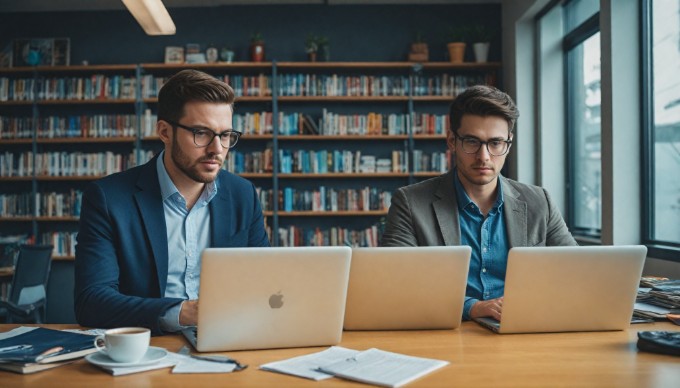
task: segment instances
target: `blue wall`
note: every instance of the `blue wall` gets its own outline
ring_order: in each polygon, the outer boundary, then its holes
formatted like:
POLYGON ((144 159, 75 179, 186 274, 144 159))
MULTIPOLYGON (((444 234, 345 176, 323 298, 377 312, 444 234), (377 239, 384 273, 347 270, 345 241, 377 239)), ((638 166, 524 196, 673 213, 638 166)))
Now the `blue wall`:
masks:
MULTIPOLYGON (((153 62, 163 62, 165 46, 199 43, 203 49, 212 43, 219 47, 229 45, 236 50, 238 60, 247 60, 247 51, 251 35, 258 30, 264 35, 267 59, 282 61, 305 61, 304 40, 309 33, 330 37, 331 61, 396 61, 405 60, 409 45, 414 38, 416 31, 421 31, 429 45, 431 61, 446 61, 446 33, 450 27, 462 23, 470 25, 484 24, 498 31, 492 41, 490 61, 500 61, 500 42, 501 8, 499 4, 483 5, 358 5, 343 6, 305 5, 247 6, 228 6, 204 8, 171 8, 169 11, 177 27, 177 34, 173 36, 152 37, 146 35, 127 11, 28 13, 0 13, 0 48, 9 45, 14 38, 67 37, 71 39, 71 64, 79 64, 85 59, 91 64, 107 64, 153 62)), ((468 47, 467 58, 472 61, 472 49, 468 47)))

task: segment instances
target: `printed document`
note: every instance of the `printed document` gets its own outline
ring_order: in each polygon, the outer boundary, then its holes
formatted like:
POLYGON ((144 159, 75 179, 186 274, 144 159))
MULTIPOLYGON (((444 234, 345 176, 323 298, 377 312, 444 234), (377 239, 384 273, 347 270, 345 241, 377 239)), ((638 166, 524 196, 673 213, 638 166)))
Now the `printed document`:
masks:
POLYGON ((445 361, 409 356, 380 350, 373 348, 341 361, 320 367, 321 371, 346 379, 387 387, 399 387, 427 374, 450 363, 445 361))
POLYGON ((357 355, 359 351, 344 348, 337 346, 333 346, 326 350, 319 352, 289 359, 281 361, 273 362, 261 365, 260 369, 269 371, 282 373, 310 379, 317 381, 333 377, 332 375, 318 371, 319 366, 335 363, 357 355))

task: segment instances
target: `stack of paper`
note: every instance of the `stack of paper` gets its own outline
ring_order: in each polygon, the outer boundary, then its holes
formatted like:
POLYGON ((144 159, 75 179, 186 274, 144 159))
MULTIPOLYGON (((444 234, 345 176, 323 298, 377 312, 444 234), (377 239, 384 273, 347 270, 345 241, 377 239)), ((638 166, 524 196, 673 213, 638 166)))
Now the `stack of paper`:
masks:
POLYGON ((389 387, 400 387, 450 363, 444 361, 410 356, 374 349, 359 351, 338 347, 332 347, 324 351, 291 359, 262 365, 260 369, 303 377, 315 380, 322 380, 333 376, 365 383, 389 387))
POLYGON ((680 280, 672 280, 661 278, 642 278, 641 285, 636 300, 634 312, 634 317, 642 317, 652 319, 665 319, 667 315, 680 312, 680 280))

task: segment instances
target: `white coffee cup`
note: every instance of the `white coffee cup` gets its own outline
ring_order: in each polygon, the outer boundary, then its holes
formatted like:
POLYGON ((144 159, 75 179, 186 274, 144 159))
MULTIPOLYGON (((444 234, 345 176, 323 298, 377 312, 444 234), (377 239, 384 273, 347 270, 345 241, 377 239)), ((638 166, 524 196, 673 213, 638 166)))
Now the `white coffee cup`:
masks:
POLYGON ((150 329, 139 327, 125 327, 106 330, 103 335, 97 336, 93 342, 98 351, 105 353, 114 361, 122 363, 134 363, 140 361, 144 356, 148 349, 150 341, 150 329), (100 346, 103 341, 104 346, 100 346))

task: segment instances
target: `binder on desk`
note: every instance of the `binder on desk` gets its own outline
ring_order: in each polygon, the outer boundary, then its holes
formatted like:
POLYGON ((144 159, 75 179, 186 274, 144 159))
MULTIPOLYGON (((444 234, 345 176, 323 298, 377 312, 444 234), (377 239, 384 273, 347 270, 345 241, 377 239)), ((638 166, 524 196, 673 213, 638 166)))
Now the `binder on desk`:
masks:
POLYGON ((31 373, 65 364, 72 360, 79 358, 96 351, 94 344, 94 337, 90 335, 43 328, 35 328, 7 338, 0 340, 0 370, 7 370, 19 373, 31 373))

